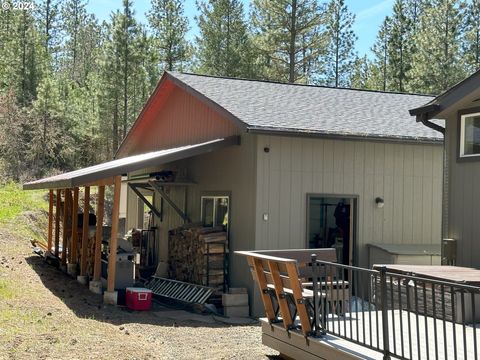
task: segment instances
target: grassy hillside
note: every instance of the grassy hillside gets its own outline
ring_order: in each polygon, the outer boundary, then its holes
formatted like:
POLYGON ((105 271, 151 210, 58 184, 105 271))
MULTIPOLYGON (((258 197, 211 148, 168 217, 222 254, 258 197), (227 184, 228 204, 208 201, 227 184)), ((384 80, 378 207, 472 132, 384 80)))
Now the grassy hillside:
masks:
POLYGON ((0 187, 0 226, 16 232, 26 236, 41 240, 45 240, 45 236, 48 218, 48 194, 45 190, 27 191, 22 190, 21 185, 14 183, 8 183, 0 187))

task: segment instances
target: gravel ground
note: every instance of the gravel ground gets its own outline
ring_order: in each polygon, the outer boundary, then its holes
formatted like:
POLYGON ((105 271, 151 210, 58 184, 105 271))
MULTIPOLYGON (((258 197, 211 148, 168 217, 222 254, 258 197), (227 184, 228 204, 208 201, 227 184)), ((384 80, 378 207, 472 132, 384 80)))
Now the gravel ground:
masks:
POLYGON ((132 312, 125 308, 102 305, 101 296, 92 294, 88 289, 44 262, 42 258, 32 253, 28 239, 4 228, 0 232, 0 359, 277 359, 278 353, 261 344, 261 329, 257 323, 245 325, 231 325, 223 323, 225 319, 161 306, 156 304, 151 312, 132 312))

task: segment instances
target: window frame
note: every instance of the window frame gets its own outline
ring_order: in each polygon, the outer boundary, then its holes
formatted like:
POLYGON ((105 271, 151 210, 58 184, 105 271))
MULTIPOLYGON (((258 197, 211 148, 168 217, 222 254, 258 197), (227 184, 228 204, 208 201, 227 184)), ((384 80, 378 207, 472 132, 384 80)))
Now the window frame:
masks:
POLYGON ((480 116, 480 108, 473 108, 475 109, 470 109, 458 112, 458 117, 459 118, 458 125, 458 160, 480 160, 480 153, 476 154, 465 154, 465 122, 466 118, 471 117, 480 116))
POLYGON ((206 193, 201 195, 200 198, 200 221, 202 222, 202 226, 206 226, 203 223, 203 200, 206 199, 212 199, 213 201, 213 223, 212 227, 218 226, 218 223, 216 226, 215 224, 216 206, 216 202, 215 200, 222 198, 227 198, 228 200, 228 207, 227 211, 228 213, 229 221, 226 227, 227 233, 229 230, 230 226, 230 222, 231 200, 231 196, 229 193, 217 192, 219 193, 216 192, 212 194, 206 193))

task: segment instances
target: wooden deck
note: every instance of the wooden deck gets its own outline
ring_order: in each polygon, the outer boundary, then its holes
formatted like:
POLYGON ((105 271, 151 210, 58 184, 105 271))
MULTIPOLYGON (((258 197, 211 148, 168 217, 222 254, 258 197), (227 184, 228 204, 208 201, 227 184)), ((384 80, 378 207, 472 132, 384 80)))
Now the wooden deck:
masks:
POLYGON ((458 283, 466 285, 480 286, 480 270, 466 267, 439 265, 438 266, 432 265, 407 265, 387 264, 383 265, 376 264, 372 267, 377 270, 382 267, 386 267, 387 271, 392 273, 413 275, 416 276, 429 279, 446 281, 454 283, 458 283))
MULTIPOLYGON (((462 325, 431 318, 404 311, 390 310, 388 314, 390 340, 389 345, 391 351, 405 358, 414 360, 427 359, 473 359, 474 346, 480 346, 480 331, 479 327, 466 326, 464 331, 462 325), (456 342, 457 353, 455 354, 454 342, 456 342)), ((320 338, 310 337, 305 338, 299 331, 286 332, 281 325, 271 325, 264 319, 262 323, 264 344, 271 347, 292 358, 331 359, 383 359, 382 353, 348 340, 329 334, 320 338)), ((377 332, 377 312, 364 312, 347 314, 343 317, 332 316, 328 319, 327 326, 329 330, 346 337, 379 348, 383 348, 383 344, 381 324, 381 312, 378 312, 378 326, 380 327, 377 332), (362 323, 365 329, 364 334, 362 323)))

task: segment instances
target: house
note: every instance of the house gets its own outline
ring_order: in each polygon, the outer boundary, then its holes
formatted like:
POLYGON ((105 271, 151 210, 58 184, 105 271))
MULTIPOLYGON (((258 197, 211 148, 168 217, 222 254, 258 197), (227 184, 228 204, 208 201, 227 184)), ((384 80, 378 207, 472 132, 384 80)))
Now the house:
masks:
POLYGON ((477 255, 480 250, 480 243, 477 238, 480 231, 480 225, 476 219, 477 211, 480 211, 480 192, 477 185, 480 177, 480 70, 471 76, 422 106, 413 108, 410 113, 416 116, 418 122, 422 122, 428 126, 440 119, 445 121, 445 180, 446 195, 443 203, 444 215, 444 237, 456 240, 456 265, 480 268, 480 260, 477 255))
MULTIPOLYGON (((25 188, 72 188, 85 185, 107 177, 122 175, 126 197, 120 216, 125 216, 125 228, 143 228, 145 201, 155 214, 153 220, 156 231, 158 262, 164 265, 168 260, 168 231, 187 222, 201 222, 211 225, 228 225, 230 251, 260 249, 324 247, 336 247, 338 261, 365 267, 369 265, 367 244, 425 245, 440 244, 442 191, 443 137, 441 133, 417 123, 407 111, 433 100, 429 96, 278 83, 165 72, 156 88, 116 154, 117 160, 61 178, 48 179, 26 184, 25 188), (153 190, 143 186, 155 177, 169 177, 153 190)), ((251 295, 256 291, 244 259, 231 255, 229 261, 230 286, 248 288, 251 295)), ((259 301, 254 301, 253 314, 261 312, 259 301)))

